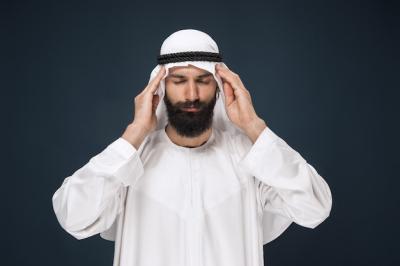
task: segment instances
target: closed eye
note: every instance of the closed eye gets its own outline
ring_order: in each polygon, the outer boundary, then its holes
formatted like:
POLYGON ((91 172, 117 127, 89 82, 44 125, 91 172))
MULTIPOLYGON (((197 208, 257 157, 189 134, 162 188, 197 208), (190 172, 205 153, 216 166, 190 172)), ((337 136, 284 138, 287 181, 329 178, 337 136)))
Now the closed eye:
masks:
MULTIPOLYGON (((211 82, 209 81, 204 81, 200 80, 197 82, 204 84, 208 84, 211 82)), ((173 83, 176 84, 180 84, 185 82, 185 80, 181 81, 177 81, 179 82, 174 81, 173 83)))

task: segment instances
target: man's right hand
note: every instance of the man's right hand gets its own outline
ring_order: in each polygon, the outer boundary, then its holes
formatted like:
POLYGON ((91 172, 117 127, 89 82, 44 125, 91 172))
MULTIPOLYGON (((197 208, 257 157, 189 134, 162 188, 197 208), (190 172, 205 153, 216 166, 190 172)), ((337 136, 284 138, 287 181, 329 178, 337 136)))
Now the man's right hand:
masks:
POLYGON ((166 67, 162 66, 157 74, 149 83, 140 94, 137 95, 134 99, 134 118, 133 122, 128 125, 122 137, 133 145, 137 150, 146 136, 156 128, 157 124, 157 118, 155 112, 159 103, 159 96, 154 94, 158 88, 159 84, 165 73, 165 68, 166 67))

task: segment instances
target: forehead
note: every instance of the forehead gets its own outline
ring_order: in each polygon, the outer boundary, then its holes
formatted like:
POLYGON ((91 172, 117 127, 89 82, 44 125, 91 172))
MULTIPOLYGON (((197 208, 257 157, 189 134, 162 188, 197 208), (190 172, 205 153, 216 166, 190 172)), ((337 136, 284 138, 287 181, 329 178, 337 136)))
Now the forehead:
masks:
POLYGON ((169 70, 169 75, 167 76, 175 77, 184 76, 189 77, 194 76, 192 77, 197 77, 202 76, 200 77, 212 76, 212 73, 203 69, 197 67, 189 64, 188 66, 179 66, 171 67, 169 70))

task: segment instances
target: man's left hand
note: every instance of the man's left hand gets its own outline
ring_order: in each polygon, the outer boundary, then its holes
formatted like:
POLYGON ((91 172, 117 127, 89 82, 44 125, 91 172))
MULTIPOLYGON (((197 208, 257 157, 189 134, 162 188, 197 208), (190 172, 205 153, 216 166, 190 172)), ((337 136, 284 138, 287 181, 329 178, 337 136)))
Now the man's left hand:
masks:
POLYGON ((217 73, 221 78, 223 85, 223 89, 225 97, 225 107, 230 120, 247 134, 254 143, 257 138, 266 126, 265 122, 257 115, 253 106, 250 93, 245 87, 238 74, 235 73, 226 67, 220 64, 216 64, 216 69, 217 73))

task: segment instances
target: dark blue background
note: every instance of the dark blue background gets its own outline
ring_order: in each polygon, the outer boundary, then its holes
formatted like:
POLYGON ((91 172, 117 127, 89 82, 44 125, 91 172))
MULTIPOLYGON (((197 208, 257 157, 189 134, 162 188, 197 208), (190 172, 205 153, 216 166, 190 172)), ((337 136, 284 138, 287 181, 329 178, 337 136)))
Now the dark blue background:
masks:
POLYGON ((2 72, 3 125, 3 144, 6 148, 1 159, 5 164, 1 181, 3 202, 1 243, 2 265, 112 265, 114 244, 97 236, 78 241, 61 229, 53 212, 51 197, 64 179, 121 135, 133 116, 133 99, 146 85, 163 40, 174 31, 190 28, 206 31, 217 42, 227 65, 239 75, 252 96, 257 113, 267 122, 270 128, 301 154, 329 183, 333 196, 332 216, 314 230, 293 225, 279 238, 264 247, 266 265, 400 265, 398 242, 399 179, 398 130, 399 112, 396 106, 399 98, 399 8, 395 1, 273 1, 253 2, 167 1, 129 1, 123 2, 107 1, 15 1, 2 4, 3 52, 2 72))

